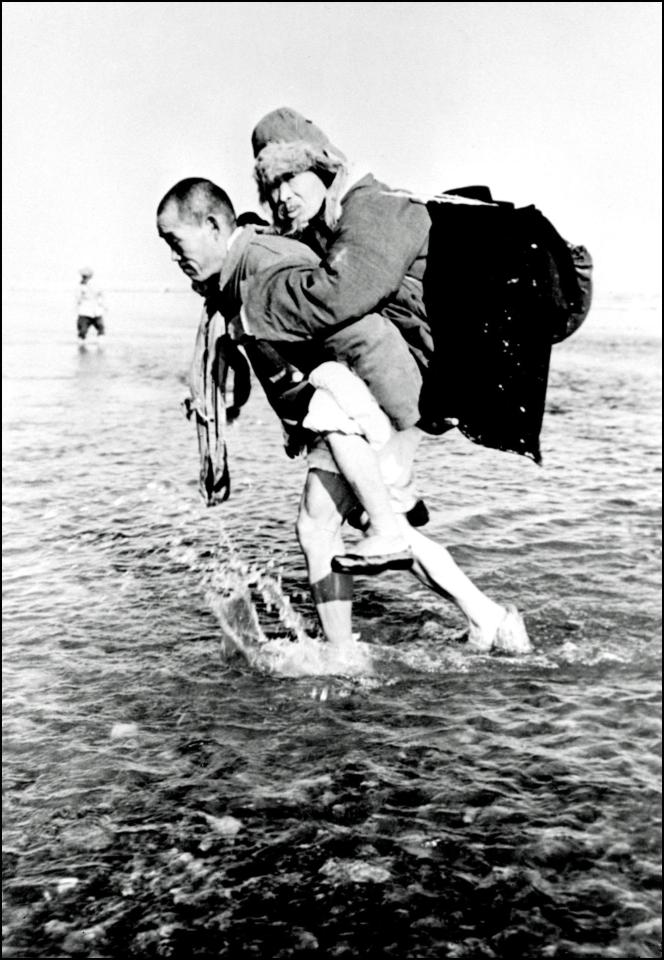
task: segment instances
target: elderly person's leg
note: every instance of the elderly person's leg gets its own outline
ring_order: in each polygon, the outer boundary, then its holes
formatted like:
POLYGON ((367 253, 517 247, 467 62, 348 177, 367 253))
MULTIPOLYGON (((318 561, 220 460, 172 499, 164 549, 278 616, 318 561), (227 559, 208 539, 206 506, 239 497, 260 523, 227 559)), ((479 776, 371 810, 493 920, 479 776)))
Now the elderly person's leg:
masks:
POLYGON ((362 543, 363 551, 367 554, 391 555, 408 550, 402 527, 394 510, 390 495, 381 475, 378 461, 374 452, 364 438, 356 435, 346 435, 338 433, 330 433, 325 437, 331 453, 341 473, 366 511, 369 519, 368 537, 362 543))
MULTIPOLYGON (((399 432, 393 429, 380 409, 376 408, 389 432, 388 439, 376 453, 370 449, 368 453, 375 461, 372 472, 371 463, 367 465, 365 482, 359 486, 351 481, 351 486, 368 514, 370 535, 352 547, 347 555, 335 557, 333 567, 340 572, 353 572, 351 568, 356 564, 358 573, 379 573, 386 569, 409 569, 412 556, 409 540, 410 525, 403 526, 403 519, 417 502, 413 479, 414 460, 422 434, 416 426, 399 432), (380 528, 381 537, 377 537, 373 517, 381 508, 385 517, 384 526, 380 528), (390 543, 395 546, 392 552, 386 548, 390 543), (371 475, 378 477, 371 486, 371 475), (389 556, 389 562, 381 562, 389 556), (404 546, 408 552, 403 555, 404 546)), ((343 456, 352 457, 353 451, 347 449, 348 437, 342 437, 340 458, 335 451, 333 435, 328 435, 325 439, 347 480, 350 475, 359 476, 358 463, 361 463, 360 452, 356 453, 356 461, 350 464, 347 471, 344 467, 343 456)), ((375 408, 376 402, 366 392, 375 408)), ((346 371, 347 375, 357 380, 353 375, 346 371)))
POLYGON ((346 512, 354 501, 353 495, 341 476, 323 469, 312 468, 308 471, 297 520, 297 536, 307 564, 309 581, 313 599, 324 636, 331 644, 344 645, 353 643, 351 623, 353 581, 351 576, 331 571, 331 560, 333 555, 343 551, 341 527, 346 512))
POLYGON ((316 447, 316 466, 333 473, 339 473, 364 507, 370 521, 370 534, 362 544, 367 555, 379 558, 385 568, 408 567, 411 560, 409 548, 394 510, 389 493, 384 481, 375 448, 384 447, 394 433, 393 427, 362 381, 343 364, 328 361, 320 365, 309 374, 309 382, 316 389, 310 400, 303 427, 319 437, 316 447))
POLYGON ((419 400, 422 387, 421 371, 401 333, 392 322, 379 314, 370 314, 330 334, 323 343, 328 357, 345 362, 368 387, 373 397, 397 430, 404 430, 416 424, 420 420, 419 400))

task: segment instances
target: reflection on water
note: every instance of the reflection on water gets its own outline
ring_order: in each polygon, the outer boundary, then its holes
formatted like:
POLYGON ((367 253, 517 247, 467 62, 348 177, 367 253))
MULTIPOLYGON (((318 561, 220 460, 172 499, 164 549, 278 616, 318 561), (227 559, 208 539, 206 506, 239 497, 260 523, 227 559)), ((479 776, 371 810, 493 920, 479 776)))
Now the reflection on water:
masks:
POLYGON ((526 658, 472 655, 456 640, 461 622, 452 608, 401 573, 358 581, 356 623, 372 667, 356 676, 280 679, 221 653, 244 642, 272 664, 316 629, 292 526, 304 468, 284 458, 278 425, 258 390, 231 437, 232 500, 207 511, 196 492, 195 438, 179 407, 199 307, 193 297, 115 296, 106 342, 79 345, 53 300, 6 308, 4 435, 5 955, 16 957, 509 957, 659 957, 659 626, 660 541, 659 338, 643 310, 628 302, 597 313, 577 335, 554 350, 543 466, 475 447, 453 434, 424 444, 419 483, 434 515, 429 530, 489 594, 523 609, 535 648, 526 658))
POLYGON ((90 365, 98 361, 99 357, 103 356, 104 352, 104 342, 97 337, 97 341, 79 342, 78 347, 78 351, 81 362, 81 368, 84 369, 86 365, 90 365))

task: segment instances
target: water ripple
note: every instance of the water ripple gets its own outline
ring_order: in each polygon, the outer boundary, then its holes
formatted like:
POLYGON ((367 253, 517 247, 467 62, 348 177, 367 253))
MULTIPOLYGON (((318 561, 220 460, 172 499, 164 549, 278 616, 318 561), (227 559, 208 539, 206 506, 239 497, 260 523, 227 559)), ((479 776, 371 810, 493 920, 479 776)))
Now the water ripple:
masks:
POLYGON ((583 331, 555 351, 543 441, 544 467, 473 446, 455 434, 423 444, 419 482, 433 514, 429 530, 488 593, 523 609, 535 650, 524 658, 473 654, 458 640, 462 624, 456 611, 402 573, 357 581, 356 622, 364 658, 346 677, 322 668, 319 676, 279 677, 301 648, 316 657, 315 626, 292 524, 304 468, 283 458, 279 427, 257 392, 230 438, 234 493, 227 505, 209 512, 197 501, 194 436, 178 408, 197 309, 194 301, 147 297, 116 313, 109 342, 81 353, 57 333, 51 316, 10 315, 5 351, 4 528, 5 957, 373 957, 660 957, 660 615, 659 373, 653 336, 616 333, 628 319, 621 313, 583 331), (243 647, 262 653, 254 669, 230 653, 243 647), (36 335, 50 348, 35 355, 36 335))

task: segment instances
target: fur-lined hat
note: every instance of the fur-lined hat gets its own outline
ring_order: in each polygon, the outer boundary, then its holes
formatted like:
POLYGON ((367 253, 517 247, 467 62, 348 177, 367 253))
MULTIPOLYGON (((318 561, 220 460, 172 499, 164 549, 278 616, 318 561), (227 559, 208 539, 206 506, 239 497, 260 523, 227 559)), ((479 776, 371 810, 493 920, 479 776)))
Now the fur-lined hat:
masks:
POLYGON ((252 133, 252 147, 256 160, 254 173, 262 203, 269 203, 270 192, 284 177, 310 170, 319 175, 328 190, 324 208, 324 221, 330 228, 335 224, 340 214, 340 199, 348 170, 347 158, 314 123, 290 108, 283 107, 270 112, 257 124, 252 133))
POLYGON ((346 169, 344 160, 306 141, 298 140, 291 142, 275 142, 266 145, 257 156, 254 173, 258 187, 260 200, 264 203, 268 201, 270 192, 284 177, 310 170, 317 174, 328 188, 339 172, 346 169))
POLYGON ((263 117, 254 128, 251 138, 254 157, 256 158, 267 145, 277 142, 288 143, 303 141, 345 161, 345 155, 332 144, 327 137, 312 121, 307 119, 296 111, 287 107, 282 107, 274 110, 263 117))
POLYGON ((316 172, 328 187, 340 171, 346 168, 346 157, 315 124, 291 108, 283 107, 271 112, 261 119, 252 132, 252 146, 256 162, 254 171, 261 201, 266 203, 270 189, 288 174, 292 175, 309 170, 316 172))

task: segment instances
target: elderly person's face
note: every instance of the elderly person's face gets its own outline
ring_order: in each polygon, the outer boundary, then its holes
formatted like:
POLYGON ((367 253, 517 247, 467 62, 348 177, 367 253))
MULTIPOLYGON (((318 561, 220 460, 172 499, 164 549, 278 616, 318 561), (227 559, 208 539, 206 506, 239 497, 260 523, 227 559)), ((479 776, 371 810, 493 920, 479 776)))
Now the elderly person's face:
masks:
POLYGON ((171 255, 182 271, 196 283, 202 283, 221 270, 227 251, 227 244, 229 229, 214 216, 207 216, 200 224, 194 220, 180 218, 176 204, 171 204, 159 216, 157 222, 159 235, 165 240, 171 250, 171 255))
POLYGON ((303 229, 311 219, 315 217, 322 207, 327 191, 324 183, 315 172, 309 170, 285 177, 272 187, 270 194, 270 204, 276 223, 290 231, 297 231, 303 229))

